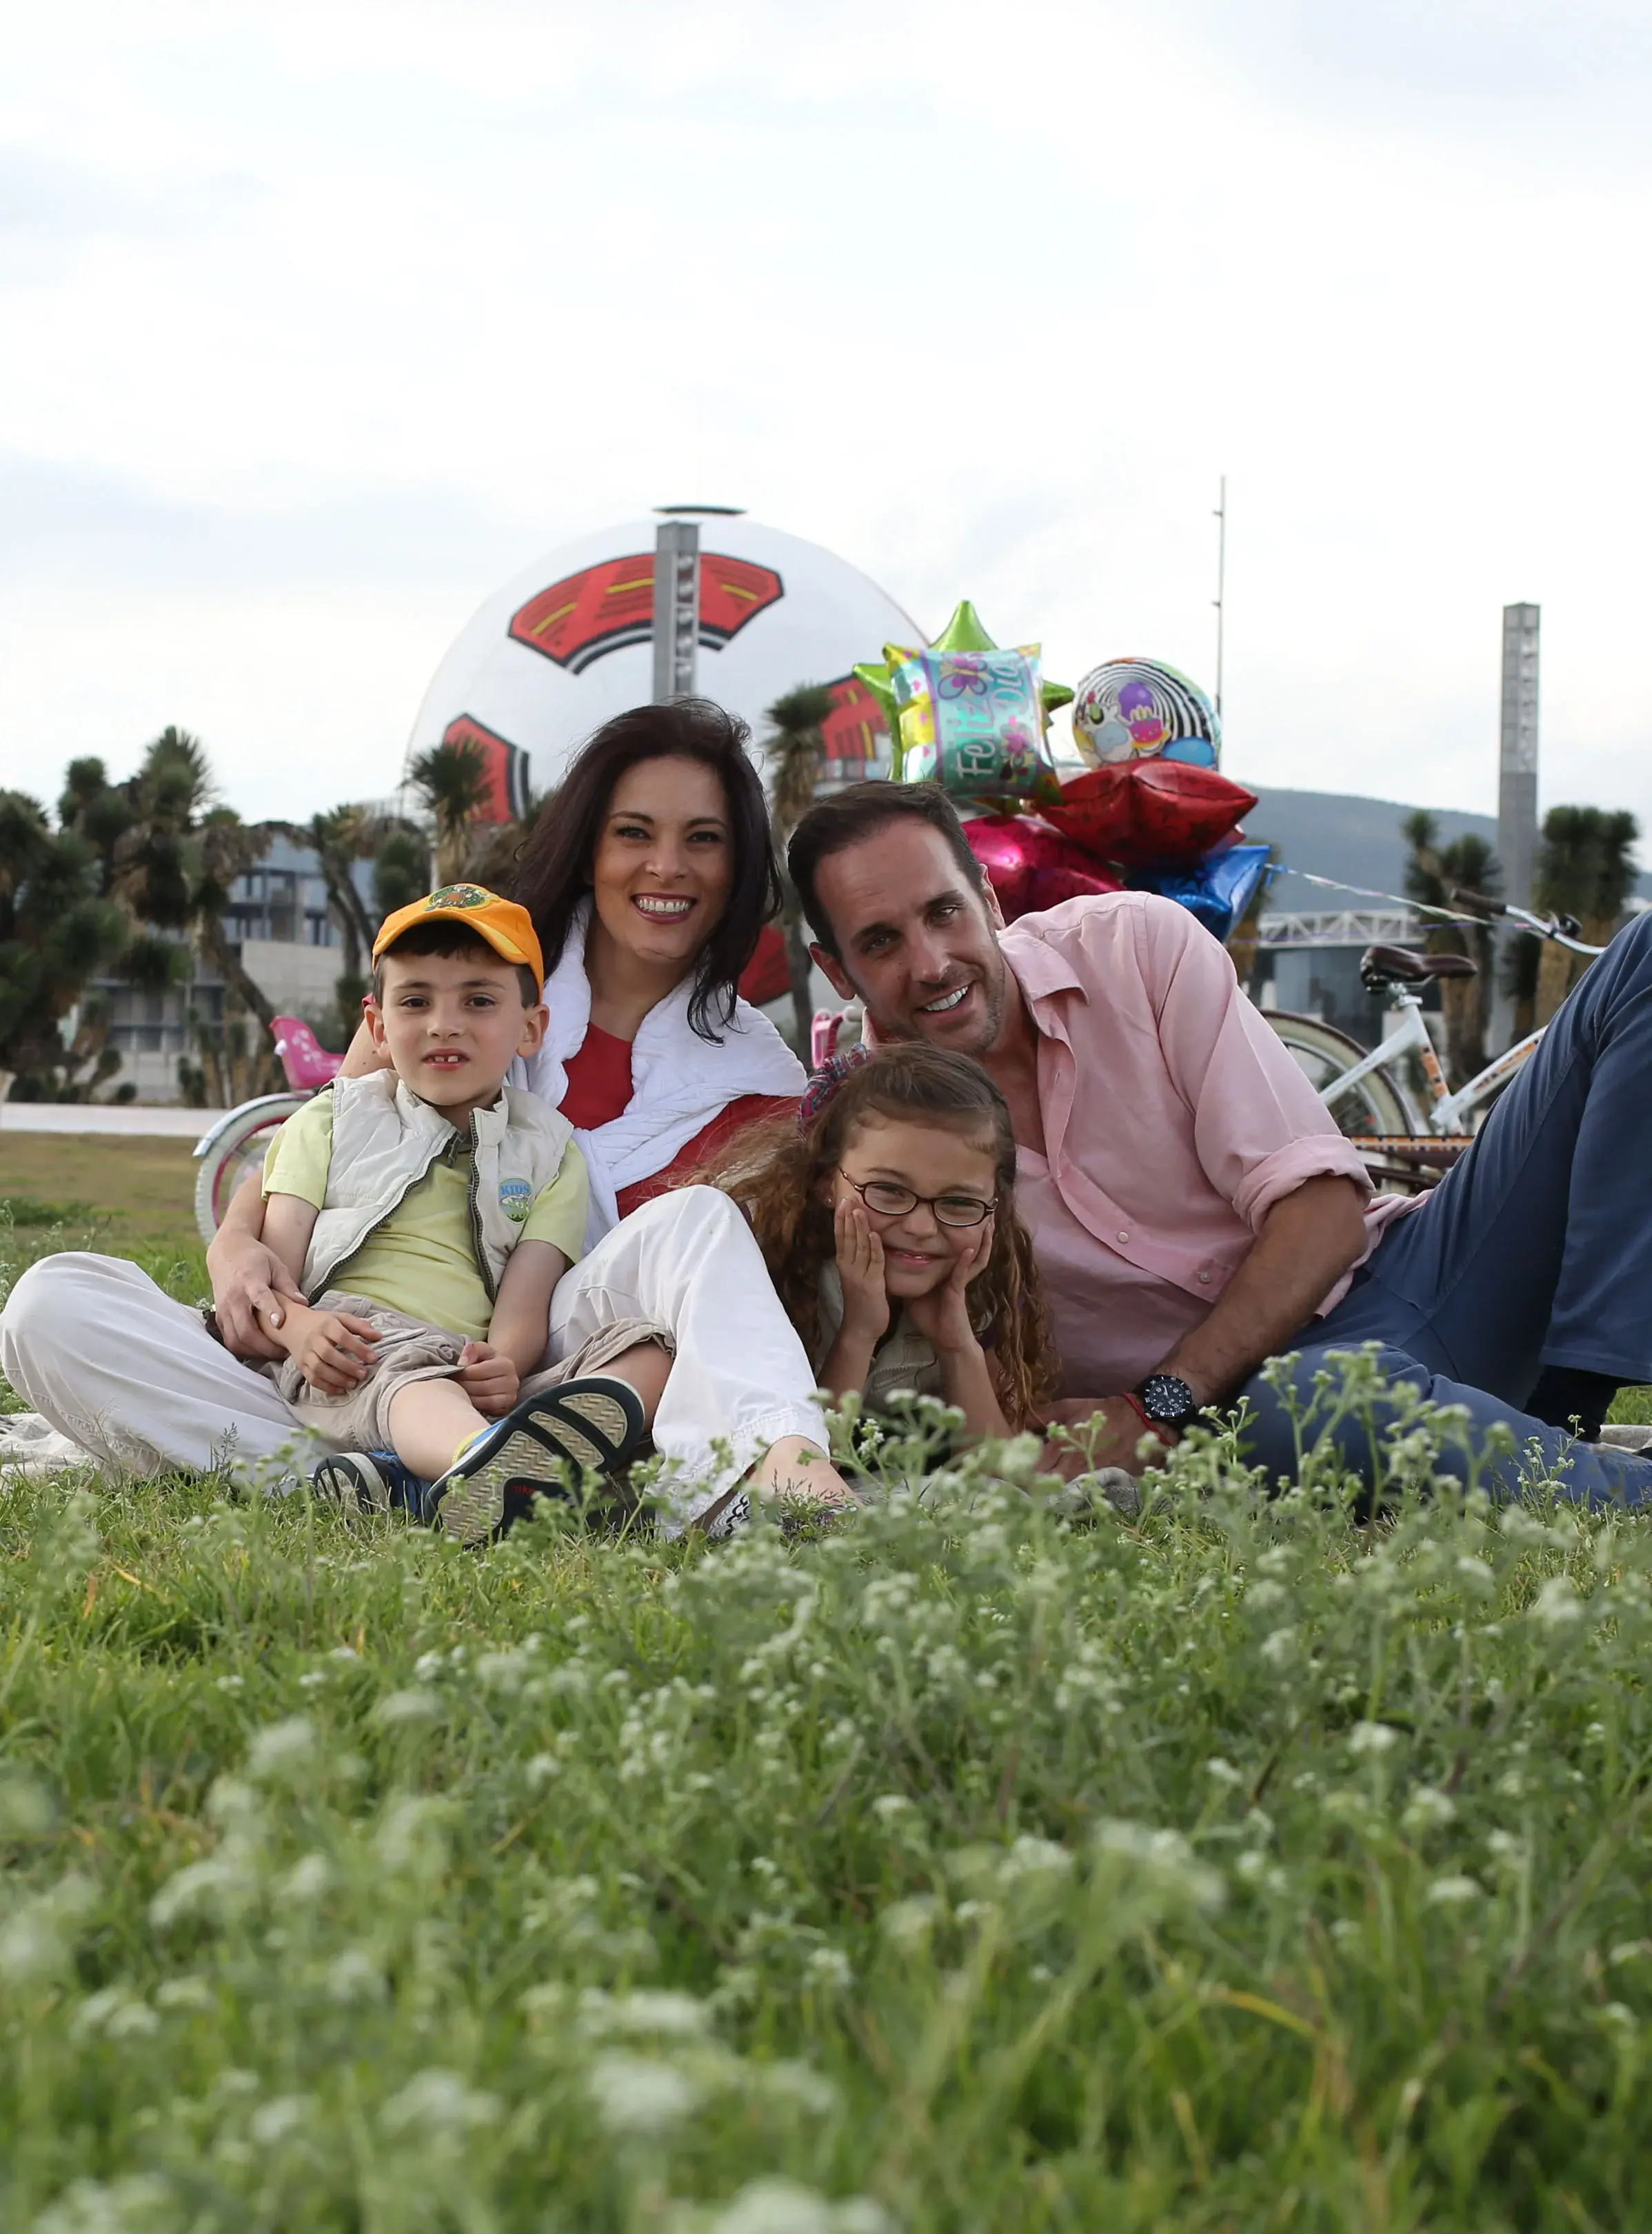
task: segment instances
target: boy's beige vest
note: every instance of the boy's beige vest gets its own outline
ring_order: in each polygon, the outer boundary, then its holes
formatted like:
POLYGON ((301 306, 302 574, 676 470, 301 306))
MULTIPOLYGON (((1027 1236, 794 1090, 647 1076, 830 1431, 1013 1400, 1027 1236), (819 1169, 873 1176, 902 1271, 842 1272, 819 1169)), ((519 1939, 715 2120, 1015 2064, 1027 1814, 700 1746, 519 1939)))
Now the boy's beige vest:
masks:
MULTIPOLYGON (((302 1285, 311 1302, 329 1286, 335 1273, 389 1217, 455 1140, 455 1129, 443 1115, 408 1091, 391 1071, 336 1080, 329 1089, 333 1107, 332 1146, 324 1207, 319 1212, 305 1259, 302 1285)), ((534 1199, 555 1178, 573 1132, 569 1122, 535 1096, 507 1085, 493 1107, 474 1112, 470 1123, 473 1153, 468 1199, 471 1247, 490 1300, 496 1297, 500 1279, 534 1199)))

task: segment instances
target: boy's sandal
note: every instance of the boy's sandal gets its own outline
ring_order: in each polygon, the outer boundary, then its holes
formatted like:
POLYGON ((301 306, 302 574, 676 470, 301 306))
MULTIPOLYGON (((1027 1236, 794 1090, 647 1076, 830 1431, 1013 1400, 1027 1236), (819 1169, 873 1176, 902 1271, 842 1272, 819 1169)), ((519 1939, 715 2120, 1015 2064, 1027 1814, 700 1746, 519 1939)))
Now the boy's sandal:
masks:
POLYGON ((526 1399, 466 1448, 452 1467, 431 1484, 424 1499, 423 1519, 463 1545, 473 1545, 497 1539, 529 1511, 535 1495, 568 1497, 572 1481, 615 1473, 626 1466, 648 1433, 643 1402, 628 1383, 613 1377, 592 1375, 526 1399))

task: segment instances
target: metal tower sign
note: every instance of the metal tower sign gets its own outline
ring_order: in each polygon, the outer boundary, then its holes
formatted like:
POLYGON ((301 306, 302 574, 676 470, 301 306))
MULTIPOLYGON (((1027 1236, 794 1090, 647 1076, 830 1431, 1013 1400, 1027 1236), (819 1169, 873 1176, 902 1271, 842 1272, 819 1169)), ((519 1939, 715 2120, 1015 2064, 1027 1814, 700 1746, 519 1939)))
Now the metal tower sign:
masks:
POLYGON ((1504 898, 1519 905, 1531 906, 1538 827, 1538 707, 1540 607, 1525 602, 1504 607, 1503 629, 1498 849, 1504 873, 1504 898))

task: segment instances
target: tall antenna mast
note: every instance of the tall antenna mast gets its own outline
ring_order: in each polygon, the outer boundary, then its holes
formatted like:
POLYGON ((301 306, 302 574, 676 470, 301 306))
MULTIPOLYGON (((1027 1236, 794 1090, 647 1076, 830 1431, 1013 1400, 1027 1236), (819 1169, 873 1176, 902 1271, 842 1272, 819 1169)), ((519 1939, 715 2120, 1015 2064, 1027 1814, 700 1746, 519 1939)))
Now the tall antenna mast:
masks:
POLYGON ((1221 716, 1223 703, 1224 621, 1225 535, 1226 521, 1225 474, 1220 476, 1218 505, 1213 514, 1218 523, 1218 583, 1217 596, 1212 601, 1217 614, 1215 692, 1214 700, 1217 715, 1221 716))

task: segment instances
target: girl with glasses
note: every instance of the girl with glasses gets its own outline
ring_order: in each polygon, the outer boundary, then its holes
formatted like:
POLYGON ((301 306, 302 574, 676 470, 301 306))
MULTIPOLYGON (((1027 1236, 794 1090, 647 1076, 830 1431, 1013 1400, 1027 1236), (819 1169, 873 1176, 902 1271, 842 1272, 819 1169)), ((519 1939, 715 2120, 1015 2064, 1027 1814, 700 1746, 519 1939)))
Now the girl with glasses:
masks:
POLYGON ((840 1397, 854 1391, 874 1410, 902 1390, 937 1395, 962 1410, 973 1436, 1003 1436, 1033 1424, 1056 1378, 1056 1365, 1028 1239, 1013 1209, 1015 1149, 1009 1112, 996 1087, 974 1060, 921 1044, 904 1044, 836 1058, 811 1080, 795 1126, 749 1132, 708 1176, 744 1210, 784 1309, 800 1338, 819 1385, 840 1397))

